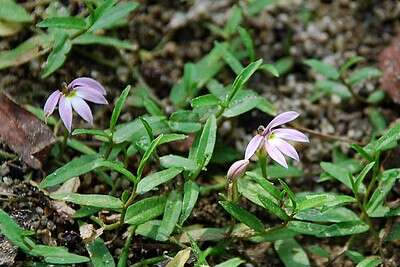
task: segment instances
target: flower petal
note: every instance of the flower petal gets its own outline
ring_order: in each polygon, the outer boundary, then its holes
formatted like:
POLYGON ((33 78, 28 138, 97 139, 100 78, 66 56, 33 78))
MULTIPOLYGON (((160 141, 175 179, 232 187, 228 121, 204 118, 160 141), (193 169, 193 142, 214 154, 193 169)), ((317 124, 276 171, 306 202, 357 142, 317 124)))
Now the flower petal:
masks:
POLYGON ((279 138, 272 138, 274 139, 270 140, 270 143, 272 143, 285 155, 297 161, 299 161, 299 156, 297 152, 293 146, 287 142, 279 138))
POLYGON ((93 123, 93 118, 92 113, 89 106, 88 105, 83 99, 78 96, 75 96, 69 99, 71 103, 73 108, 83 119, 91 124, 93 123))
POLYGON ((245 159, 250 159, 256 152, 261 145, 264 139, 264 137, 258 134, 252 138, 248 144, 246 148, 245 155, 245 159))
POLYGON ((309 139, 306 135, 299 131, 294 129, 282 128, 278 129, 276 129, 272 131, 273 135, 274 133, 276 137, 288 140, 300 142, 304 142, 309 143, 309 139))
POLYGON ((85 77, 81 77, 73 80, 68 86, 68 88, 72 89, 79 86, 82 87, 91 88, 99 92, 100 94, 105 95, 106 95, 106 91, 104 87, 97 81, 91 78, 85 77))
POLYGON ((92 88, 77 86, 79 87, 75 87, 76 94, 80 97, 88 101, 99 104, 108 104, 108 103, 105 97, 96 90, 92 88))
POLYGON ((60 117, 68 131, 71 132, 72 124, 72 109, 70 101, 63 95, 61 95, 59 105, 59 111, 60 117))
POLYGON ((50 116, 54 111, 54 110, 58 103, 59 99, 61 95, 61 92, 58 90, 56 90, 50 95, 46 101, 45 105, 44 106, 44 112, 46 116, 50 116))
POLYGON ((284 156, 276 146, 269 141, 266 141, 265 144, 265 148, 269 156, 275 161, 282 166, 286 168, 288 168, 288 166, 284 157, 284 156))
POLYGON ((298 112, 292 111, 287 111, 289 112, 285 112, 278 115, 269 123, 265 129, 262 134, 265 136, 272 128, 279 126, 288 122, 292 121, 297 118, 300 114, 298 112))
POLYGON ((249 160, 245 159, 234 162, 233 164, 232 164, 227 173, 227 178, 228 180, 232 180, 238 178, 243 175, 243 174, 246 170, 249 163, 249 160))

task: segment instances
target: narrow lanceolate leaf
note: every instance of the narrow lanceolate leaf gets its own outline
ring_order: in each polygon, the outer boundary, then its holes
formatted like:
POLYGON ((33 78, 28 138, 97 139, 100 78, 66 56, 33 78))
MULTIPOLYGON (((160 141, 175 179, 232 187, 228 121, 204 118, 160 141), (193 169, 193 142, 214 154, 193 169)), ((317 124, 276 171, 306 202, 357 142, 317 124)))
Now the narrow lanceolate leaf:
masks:
POLYGON ((4 210, 0 209, 0 233, 7 237, 8 240, 13 244, 24 250, 28 251, 30 249, 24 240, 24 234, 25 230, 18 225, 4 210))
POLYGON ((117 101, 113 110, 110 122, 110 129, 113 130, 114 130, 115 127, 121 112, 124 105, 127 97, 130 91, 131 86, 129 84, 123 91, 117 101))
POLYGON ((73 45, 74 44, 81 45, 88 45, 99 44, 105 46, 111 46, 117 48, 130 50, 134 50, 135 49, 135 45, 129 41, 121 40, 107 36, 103 36, 91 33, 86 33, 72 40, 73 45))
POLYGON ((239 26, 238 30, 240 35, 240 38, 247 51, 250 61, 255 61, 255 54, 253 41, 249 33, 246 29, 239 26))
POLYGON ((108 195, 94 194, 88 194, 68 193, 56 193, 49 196, 54 199, 59 200, 70 202, 81 205, 102 208, 117 209, 122 208, 123 203, 120 199, 108 195))
POLYGON ((219 104, 220 100, 215 96, 211 94, 206 94, 192 99, 191 104, 193 108, 196 108, 210 106, 215 106, 219 104))
POLYGON ((279 240, 274 243, 275 250, 276 250, 280 258, 286 267, 307 267, 311 266, 308 258, 307 255, 303 249, 298 242, 294 239, 287 239, 283 240, 279 240))
POLYGON ((231 8, 230 15, 227 22, 224 30, 228 36, 236 32, 236 31, 242 20, 242 13, 241 8, 235 5, 232 9, 231 8))
POLYGON ((208 118, 206 123, 204 126, 202 133, 200 137, 199 142, 195 156, 196 161, 198 166, 204 167, 208 164, 211 158, 213 153, 216 140, 216 136, 217 128, 216 119, 214 115, 212 115, 212 116, 208 118))
POLYGON ((353 86, 359 83, 368 79, 375 78, 381 76, 382 72, 378 69, 373 67, 366 67, 355 71, 350 75, 347 82, 352 86, 353 86))
POLYGON ((179 220, 179 224, 182 225, 189 217, 197 201, 199 195, 199 191, 200 191, 199 187, 194 181, 188 180, 187 180, 184 185, 184 192, 182 210, 181 215, 179 220))
MULTIPOLYGON (((352 189, 352 184, 350 178, 350 172, 341 166, 332 163, 326 162, 321 162, 320 164, 322 169, 326 172, 331 176, 339 181, 345 185, 349 188, 352 189)), ((364 193, 365 187, 363 184, 360 184, 359 191, 364 193)))
POLYGON ((382 259, 378 256, 371 256, 364 259, 355 266, 358 267, 375 267, 381 264, 382 263, 382 259))
POLYGON ((163 170, 149 175, 140 180, 140 181, 137 186, 137 193, 142 194, 151 190, 160 185, 169 181, 175 177, 180 173, 182 172, 182 169, 178 168, 168 168, 170 169, 163 170))
POLYGON ((169 194, 165 207, 163 218, 159 227, 156 239, 160 241, 166 241, 173 231, 179 219, 180 213, 181 215, 182 205, 182 197, 180 192, 175 190, 169 194))
POLYGON ((236 257, 237 258, 233 258, 223 262, 216 265, 214 266, 217 267, 236 267, 240 265, 245 262, 241 259, 236 257))
POLYGON ((235 79, 232 86, 227 99, 227 104, 231 103, 230 102, 236 94, 237 92, 243 88, 245 84, 255 72, 261 65, 262 63, 262 59, 257 60, 257 61, 250 63, 247 67, 243 69, 235 79))
POLYGON ((86 28, 86 23, 84 19, 82 18, 76 17, 72 17, 68 16, 70 17, 54 17, 48 18, 44 20, 37 24, 37 27, 46 28, 58 28, 71 29, 75 29, 82 30, 86 28))
POLYGON ((104 242, 101 238, 98 238, 85 245, 87 249, 88 250, 92 265, 98 267, 115 267, 115 263, 113 258, 107 247, 104 242))
POLYGON ((129 171, 125 169, 122 163, 108 161, 103 158, 97 154, 91 155, 85 155, 74 159, 68 163, 58 169, 49 175, 40 183, 39 188, 45 188, 59 184, 64 182, 74 177, 76 177, 94 170, 97 168, 104 167, 118 172, 122 174, 126 177, 131 181, 134 182, 136 181, 136 177, 129 172, 129 171))
POLYGON ((162 134, 152 141, 149 147, 146 151, 141 160, 139 164, 139 166, 137 170, 137 177, 141 177, 142 173, 143 170, 147 162, 151 156, 155 151, 161 140, 163 136, 163 134, 162 134))
POLYGON ((73 130, 72 135, 83 135, 81 134, 94 135, 101 136, 107 138, 111 137, 110 136, 108 133, 103 130, 93 129, 74 129, 74 132, 73 130))
POLYGON ((155 197, 150 197, 139 201, 128 207, 124 220, 125 223, 135 225, 143 224, 144 223, 161 215, 164 211, 165 206, 166 202, 166 196, 153 196, 155 197))
POLYGON ((342 74, 346 72, 349 69, 358 63, 362 61, 365 61, 365 58, 358 56, 354 56, 350 58, 344 63, 344 64, 340 66, 340 68, 339 72, 342 74))
POLYGON ((233 53, 229 51, 226 47, 218 43, 215 43, 216 47, 222 51, 222 56, 224 60, 230 67, 236 75, 239 75, 243 68, 243 67, 239 60, 235 57, 233 53))
POLYGON ((360 173, 356 176, 355 181, 355 189, 357 193, 359 190, 359 188, 363 181, 366 176, 370 170, 374 167, 375 163, 376 162, 372 162, 368 164, 367 164, 360 173))
POLYGON ((339 78, 339 71, 334 67, 319 60, 313 59, 308 59, 310 60, 305 60, 304 63, 305 64, 312 68, 314 71, 318 72, 327 78, 331 79, 336 80, 339 78))
POLYGON ((139 4, 135 2, 125 2, 127 3, 118 4, 112 8, 108 8, 97 17, 95 23, 90 27, 90 31, 96 31, 111 25, 117 22, 127 16, 128 14, 139 6, 139 4))
POLYGON ((290 219, 289 217, 283 209, 269 199, 264 196, 260 195, 258 197, 259 199, 262 203, 265 209, 279 218, 285 221, 287 221, 290 219))
POLYGON ((63 65, 66 59, 67 55, 70 51, 72 47, 72 46, 67 34, 63 33, 64 34, 57 35, 53 48, 47 59, 46 65, 44 67, 42 73, 42 78, 46 78, 54 72, 63 65))
POLYGON ((12 22, 28 22, 32 21, 32 17, 29 14, 22 6, 18 4, 13 0, 4 0, 0 1, 0 20, 2 20, 12 22))
POLYGON ((75 264, 82 263, 90 261, 90 259, 84 256, 77 255, 72 253, 70 253, 63 247, 57 247, 41 245, 35 245, 35 247, 30 251, 32 254, 44 257, 44 261, 48 263, 55 264, 75 264))
POLYGON ((187 171, 192 171, 196 169, 196 162, 190 159, 181 156, 173 155, 168 155, 160 157, 160 165, 164 167, 165 168, 170 168, 172 167, 181 168, 187 171))
POLYGON ((225 201, 220 201, 221 206, 230 214, 238 220, 258 232, 262 232, 266 229, 265 228, 262 222, 254 215, 238 205, 231 202, 225 201))
POLYGON ((247 175, 253 179, 259 185, 266 191, 274 197, 275 199, 280 200, 281 200, 280 194, 281 192, 276 188, 274 184, 273 184, 263 177, 254 172, 246 172, 246 176, 247 175))

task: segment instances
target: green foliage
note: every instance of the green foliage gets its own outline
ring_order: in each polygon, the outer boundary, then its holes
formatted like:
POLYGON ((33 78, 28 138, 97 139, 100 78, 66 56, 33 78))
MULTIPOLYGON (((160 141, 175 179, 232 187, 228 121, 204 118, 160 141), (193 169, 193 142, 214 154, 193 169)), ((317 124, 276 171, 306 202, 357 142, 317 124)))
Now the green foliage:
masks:
POLYGON ((166 203, 166 196, 155 196, 147 198, 141 200, 128 207, 124 221, 126 223, 134 225, 139 225, 144 223, 161 215, 164 211, 166 203))
POLYGON ((32 21, 32 17, 30 15, 22 6, 18 4, 13 0, 2 0, 1 2, 0 15, 0 19, 3 20, 13 22, 30 22, 32 21))
POLYGON ((265 228, 262 222, 254 215, 248 212, 248 211, 234 203, 226 201, 219 201, 220 205, 230 214, 235 218, 248 226, 258 232, 263 232, 265 228))
POLYGON ((310 263, 306 253, 299 243, 294 239, 286 239, 284 240, 279 240, 275 242, 274 243, 274 247, 278 254, 280 258, 283 262, 286 267, 303 267, 310 266, 310 263))
POLYGON ((111 254, 101 238, 97 238, 86 245, 86 247, 89 253, 91 260, 92 265, 98 267, 115 267, 115 263, 113 258, 111 254))
POLYGON ((94 207, 101 208, 114 209, 118 209, 122 208, 122 201, 117 198, 111 196, 98 194, 87 194, 67 193, 55 193, 50 195, 53 199, 66 201, 81 205, 89 206, 94 207))

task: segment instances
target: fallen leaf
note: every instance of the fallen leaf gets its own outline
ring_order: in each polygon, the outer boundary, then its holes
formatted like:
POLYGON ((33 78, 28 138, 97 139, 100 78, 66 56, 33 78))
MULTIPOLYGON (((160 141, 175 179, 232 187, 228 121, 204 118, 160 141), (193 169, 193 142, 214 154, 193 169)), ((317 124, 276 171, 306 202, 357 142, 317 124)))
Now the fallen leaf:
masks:
POLYGON ((43 123, 28 111, 18 105, 3 93, 0 93, 0 140, 16 153, 20 155, 23 161, 31 167, 35 169, 41 169, 42 165, 41 160, 45 159, 51 145, 55 142, 55 138, 51 130, 43 123))
POLYGON ((167 267, 184 267, 190 256, 191 248, 189 247, 187 248, 182 250, 178 252, 174 258, 165 266, 167 267))
POLYGON ((400 104, 400 35, 399 35, 393 39, 390 45, 381 52, 378 58, 379 64, 379 68, 384 72, 380 80, 381 86, 388 94, 392 99, 395 103, 400 104))

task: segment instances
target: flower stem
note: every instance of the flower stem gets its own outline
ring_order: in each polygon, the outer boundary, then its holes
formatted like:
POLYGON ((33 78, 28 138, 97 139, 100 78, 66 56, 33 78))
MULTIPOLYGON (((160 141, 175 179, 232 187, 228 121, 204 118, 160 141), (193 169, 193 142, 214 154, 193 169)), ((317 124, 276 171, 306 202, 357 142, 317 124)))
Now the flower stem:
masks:
POLYGON ((267 170, 267 158, 265 154, 263 153, 259 153, 259 161, 262 173, 262 176, 266 179, 268 179, 267 170))
POLYGON ((126 240, 121 254, 118 262, 117 267, 123 267, 127 266, 127 262, 128 258, 129 248, 132 241, 136 226, 130 226, 128 229, 128 235, 126 240))

